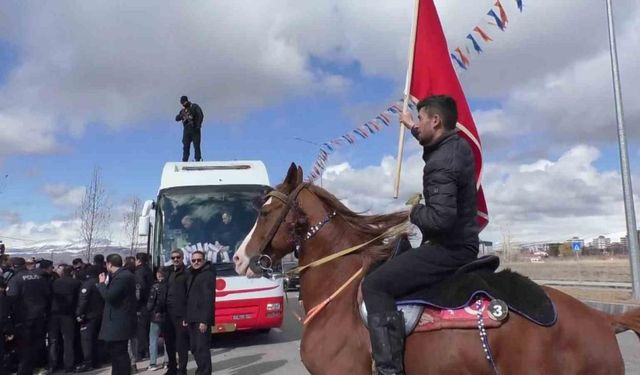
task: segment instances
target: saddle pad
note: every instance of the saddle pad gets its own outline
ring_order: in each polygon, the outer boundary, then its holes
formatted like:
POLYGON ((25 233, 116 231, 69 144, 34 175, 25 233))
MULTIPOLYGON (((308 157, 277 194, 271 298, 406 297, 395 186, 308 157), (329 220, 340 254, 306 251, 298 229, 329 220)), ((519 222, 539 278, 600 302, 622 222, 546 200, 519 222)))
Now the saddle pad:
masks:
MULTIPOLYGON (((459 309, 439 309, 427 306, 425 308, 419 321, 413 332, 425 332, 444 329, 478 329, 478 319, 476 302, 470 305, 459 309)), ((491 301, 486 298, 481 298, 482 302, 480 309, 482 309, 482 316, 485 328, 495 328, 502 325, 502 321, 497 321, 490 318, 488 314, 488 307, 491 301)))
POLYGON ((552 301, 541 287, 526 277, 507 269, 497 273, 484 270, 475 271, 461 274, 457 274, 424 290, 419 291, 398 299, 396 303, 400 305, 409 304, 419 304, 445 310, 450 309, 454 310, 463 308, 482 295, 492 299, 501 299, 509 306, 510 310, 541 326, 551 326, 557 321, 557 311, 552 301))

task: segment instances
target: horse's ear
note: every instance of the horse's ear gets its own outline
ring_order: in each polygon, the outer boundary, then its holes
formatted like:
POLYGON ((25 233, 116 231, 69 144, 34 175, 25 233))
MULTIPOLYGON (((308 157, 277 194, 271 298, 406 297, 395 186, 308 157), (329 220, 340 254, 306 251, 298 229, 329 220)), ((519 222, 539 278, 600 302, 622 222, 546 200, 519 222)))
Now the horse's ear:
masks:
POLYGON ((297 167, 295 163, 291 163, 284 181, 282 184, 287 185, 292 187, 297 186, 298 176, 298 171, 297 167))
POLYGON ((302 167, 301 166, 297 166, 297 181, 296 186, 301 184, 303 181, 303 176, 304 176, 302 167))

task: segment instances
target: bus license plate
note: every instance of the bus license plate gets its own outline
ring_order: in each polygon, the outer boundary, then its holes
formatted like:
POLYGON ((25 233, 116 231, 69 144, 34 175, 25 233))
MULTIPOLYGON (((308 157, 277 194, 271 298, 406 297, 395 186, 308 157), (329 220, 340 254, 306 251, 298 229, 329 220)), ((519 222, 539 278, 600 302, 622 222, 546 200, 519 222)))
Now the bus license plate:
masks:
POLYGON ((236 324, 230 323, 226 324, 221 324, 217 325, 214 327, 212 327, 212 333, 221 333, 232 332, 236 331, 236 324))

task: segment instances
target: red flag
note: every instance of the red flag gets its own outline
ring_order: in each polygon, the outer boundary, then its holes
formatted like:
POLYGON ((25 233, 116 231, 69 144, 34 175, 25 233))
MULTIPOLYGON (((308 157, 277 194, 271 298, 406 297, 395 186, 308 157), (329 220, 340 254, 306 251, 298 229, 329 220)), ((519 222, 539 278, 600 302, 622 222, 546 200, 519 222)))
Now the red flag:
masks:
POLYGON ((433 0, 420 0, 418 8, 412 78, 410 84, 410 93, 414 100, 419 100, 432 95, 448 95, 454 98, 457 104, 458 114, 458 127, 460 135, 469 142, 475 159, 475 175, 478 192, 478 221, 482 229, 488 224, 488 211, 482 188, 479 182, 482 169, 482 159, 480 139, 463 91, 453 67, 441 24, 433 0))

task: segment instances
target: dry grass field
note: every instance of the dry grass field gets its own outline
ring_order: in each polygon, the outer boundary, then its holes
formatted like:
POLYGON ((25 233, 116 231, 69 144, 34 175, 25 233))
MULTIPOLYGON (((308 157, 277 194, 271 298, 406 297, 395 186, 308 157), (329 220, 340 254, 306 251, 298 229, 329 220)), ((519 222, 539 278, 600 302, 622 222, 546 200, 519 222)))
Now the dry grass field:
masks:
MULTIPOLYGON (((583 257, 577 262, 575 258, 569 259, 546 259, 541 263, 531 263, 530 261, 502 262, 501 268, 509 268, 535 280, 542 280, 588 282, 631 282, 630 264, 627 258, 587 258, 583 257)), ((623 289, 593 288, 573 287, 554 287, 577 298, 600 301, 613 302, 631 302, 631 289, 623 289)))

